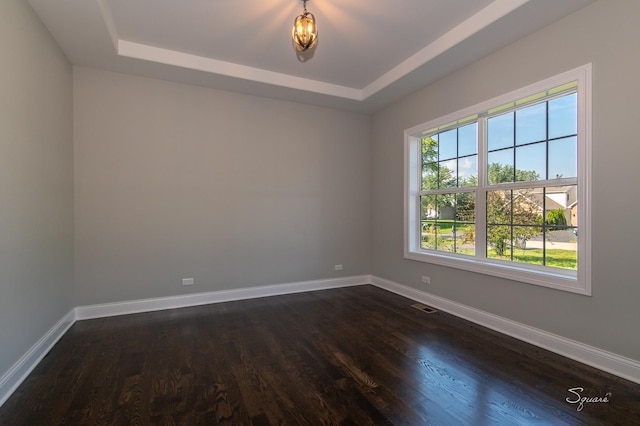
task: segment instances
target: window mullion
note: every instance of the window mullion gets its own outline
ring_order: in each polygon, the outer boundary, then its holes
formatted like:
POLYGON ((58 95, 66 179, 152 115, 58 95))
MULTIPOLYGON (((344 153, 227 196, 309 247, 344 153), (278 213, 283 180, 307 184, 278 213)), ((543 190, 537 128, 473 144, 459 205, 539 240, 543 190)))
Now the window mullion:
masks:
POLYGON ((417 229, 413 231, 418 235, 413 235, 417 240, 417 247, 421 247, 422 241, 422 207, 421 198, 423 194, 422 187, 422 183, 423 169, 424 165, 422 157, 422 143, 419 138, 417 143, 416 143, 414 155, 415 155, 419 162, 419 166, 417 176, 414 178, 416 179, 414 183, 418 189, 417 194, 414 214, 417 219, 417 229))
POLYGON ((476 257, 482 258, 486 258, 486 234, 487 230, 486 225, 486 200, 487 172, 488 168, 487 163, 487 117, 478 118, 478 184, 475 196, 475 219, 476 223, 475 240, 475 249, 476 257))

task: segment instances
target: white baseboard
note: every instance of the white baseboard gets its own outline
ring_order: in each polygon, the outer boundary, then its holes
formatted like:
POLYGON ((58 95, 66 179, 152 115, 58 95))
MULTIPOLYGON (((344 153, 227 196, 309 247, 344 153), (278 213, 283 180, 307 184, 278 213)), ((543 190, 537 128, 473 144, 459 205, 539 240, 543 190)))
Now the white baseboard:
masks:
POLYGON ((300 282, 193 294, 77 307, 65 315, 4 374, 0 378, 0 407, 4 403, 76 320, 88 319, 177 308, 311 291, 370 284, 433 307, 518 339, 640 384, 640 362, 501 317, 385 279, 369 275, 300 282))
POLYGON ((376 286, 408 298, 425 304, 491 329, 569 358, 608 372, 636 383, 640 383, 640 362, 539 329, 532 327, 434 295, 388 280, 371 275, 371 283, 376 286))
POLYGON ((327 289, 370 284, 370 275, 348 277, 300 282, 200 293, 170 297, 156 298, 77 307, 72 310, 61 319, 37 342, 4 374, 0 378, 0 407, 5 402, 64 334, 77 320, 96 318, 177 308, 231 301, 327 289))
POLYGON ((83 306, 75 308, 76 319, 80 320, 146 312, 202 305, 223 302, 311 291, 367 284, 370 284, 370 275, 309 281, 236 289, 167 297, 83 306))
POLYGON ((0 406, 2 406, 11 395, 26 378, 57 342, 75 322, 75 315, 73 309, 62 318, 23 355, 7 372, 0 377, 0 406))

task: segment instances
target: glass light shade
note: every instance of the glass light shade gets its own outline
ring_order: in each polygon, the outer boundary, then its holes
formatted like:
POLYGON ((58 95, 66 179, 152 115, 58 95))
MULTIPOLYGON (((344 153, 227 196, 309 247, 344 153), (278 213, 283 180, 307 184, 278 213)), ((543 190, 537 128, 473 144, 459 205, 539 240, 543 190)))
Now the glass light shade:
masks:
POLYGON ((306 8, 303 13, 296 17, 292 31, 292 37, 297 50, 301 51, 305 51, 311 48, 316 44, 318 32, 314 15, 306 11, 306 8))

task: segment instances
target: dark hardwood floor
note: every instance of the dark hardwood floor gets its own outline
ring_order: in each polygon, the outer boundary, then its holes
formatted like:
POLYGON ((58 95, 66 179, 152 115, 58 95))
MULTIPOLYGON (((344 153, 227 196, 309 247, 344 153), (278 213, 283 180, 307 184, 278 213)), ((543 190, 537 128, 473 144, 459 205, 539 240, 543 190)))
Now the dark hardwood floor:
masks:
POLYGON ((640 386, 441 312, 429 314, 410 307, 414 302, 372 286, 355 287, 76 322, 0 410, 0 425, 96 424, 105 425, 151 424, 208 425, 222 424, 247 425, 305 424, 508 425, 640 425, 640 386), (580 386, 580 397, 607 397, 608 402, 584 403, 582 410, 565 400, 578 398, 568 390, 580 386))

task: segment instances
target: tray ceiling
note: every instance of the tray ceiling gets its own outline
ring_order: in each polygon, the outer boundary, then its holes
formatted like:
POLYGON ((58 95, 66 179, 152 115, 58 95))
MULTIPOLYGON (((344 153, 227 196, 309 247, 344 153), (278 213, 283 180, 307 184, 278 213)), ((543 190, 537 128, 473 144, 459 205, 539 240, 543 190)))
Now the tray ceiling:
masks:
POLYGON ((588 4, 593 0, 368 0, 309 0, 306 8, 316 16, 319 30, 318 46, 301 62, 291 43, 290 33, 294 17, 302 11, 302 1, 296 0, 28 0, 74 65, 110 70, 221 89, 367 112, 383 107, 398 98, 431 82, 588 4))

